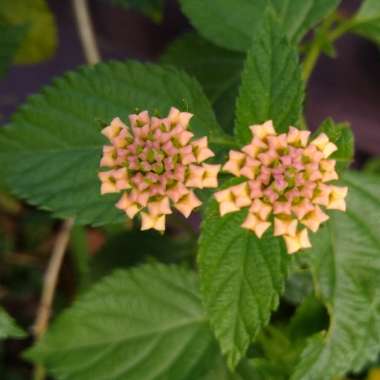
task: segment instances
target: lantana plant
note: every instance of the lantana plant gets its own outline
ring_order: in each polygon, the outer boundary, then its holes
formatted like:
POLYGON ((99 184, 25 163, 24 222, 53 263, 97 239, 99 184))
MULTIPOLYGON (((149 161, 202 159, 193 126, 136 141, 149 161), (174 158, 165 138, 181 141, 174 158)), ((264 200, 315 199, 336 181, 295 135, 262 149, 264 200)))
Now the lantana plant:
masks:
POLYGON ((73 304, 51 315, 42 299, 41 316, 32 330, 36 341, 22 356, 35 365, 36 380, 43 380, 46 372, 56 380, 338 380, 348 373, 366 373, 380 353, 380 176, 348 169, 354 158, 354 138, 349 124, 327 118, 316 130, 310 131, 304 111, 309 79, 321 53, 332 53, 335 41, 348 31, 379 43, 379 0, 364 0, 356 13, 344 17, 338 12, 339 0, 259 0, 244 1, 180 0, 181 9, 195 29, 169 45, 157 62, 112 61, 83 66, 60 77, 36 95, 32 95, 0 131, 0 171, 8 189, 27 202, 65 220, 57 241, 59 254, 64 255, 74 227, 101 232, 106 240, 104 251, 90 260, 73 304))

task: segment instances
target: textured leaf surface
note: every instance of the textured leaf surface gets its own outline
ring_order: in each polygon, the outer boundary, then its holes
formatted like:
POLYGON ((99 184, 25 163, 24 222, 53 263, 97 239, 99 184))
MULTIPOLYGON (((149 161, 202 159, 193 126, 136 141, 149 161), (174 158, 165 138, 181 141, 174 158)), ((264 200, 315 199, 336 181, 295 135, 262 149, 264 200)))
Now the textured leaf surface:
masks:
POLYGON ((365 0, 362 5, 359 11, 354 20, 352 30, 356 33, 367 38, 372 40, 380 45, 380 2, 377 0, 365 0))
POLYGON ((272 7, 276 10, 279 17, 290 40, 299 41, 306 32, 325 16, 336 8, 341 0, 219 0, 216 7, 214 0, 181 0, 182 9, 194 26, 204 37, 221 46, 227 48, 240 51, 244 51, 250 48, 252 39, 264 16, 265 12, 268 7, 272 7))
POLYGON ((328 309, 330 320, 330 326, 327 332, 316 335, 310 339, 302 355, 296 370, 291 380, 330 380, 334 376, 339 376, 351 369, 357 369, 376 357, 380 349, 380 287, 379 283, 380 269, 380 242, 379 237, 380 223, 379 219, 380 209, 380 179, 375 176, 358 173, 350 173, 345 176, 345 182, 349 187, 348 212, 334 214, 331 222, 325 225, 313 241, 313 250, 310 254, 310 262, 317 289, 317 293, 328 309))
POLYGON ((240 82, 240 78, 244 60, 244 54, 221 48, 205 40, 201 37, 195 34, 187 34, 173 42, 161 58, 162 62, 174 65, 185 70, 190 74, 196 77, 201 84, 213 105, 217 117, 225 130, 231 131, 233 126, 234 110, 240 82))
POLYGON ((80 69, 58 79, 39 94, 31 97, 15 116, 11 125, 0 130, 0 165, 11 188, 17 195, 42 208, 53 211, 57 217, 75 217, 78 223, 101 224, 122 221, 125 217, 114 205, 118 197, 113 195, 101 196, 99 182, 97 175, 102 146, 107 142, 101 134, 100 122, 108 122, 118 115, 127 122, 129 113, 134 113, 137 109, 155 111, 162 115, 166 114, 171 106, 189 110, 195 114, 190 127, 197 136, 207 135, 211 140, 220 130, 208 101, 197 82, 186 75, 173 69, 167 69, 154 65, 145 65, 133 62, 123 63, 114 62, 80 69))
POLYGON ((12 338, 21 338, 26 336, 25 332, 19 327, 17 325, 15 322, 7 313, 1 306, 0 309, 0 339, 12 338))
POLYGON ((287 255, 280 240, 272 237, 269 231, 262 239, 257 239, 254 234, 240 227, 245 217, 245 210, 220 217, 217 202, 212 199, 206 212, 206 217, 203 223, 199 251, 199 262, 202 296, 213 328, 222 348, 223 353, 227 355, 227 360, 230 367, 234 367, 245 354, 249 345, 254 339, 260 328, 267 324, 272 310, 276 308, 278 304, 279 295, 283 290, 286 273, 287 255))
POLYGON ((209 328, 199 299, 195 275, 183 269, 158 265, 147 265, 128 271, 118 271, 97 285, 58 318, 45 338, 26 355, 33 360, 43 363, 57 380, 164 380, 189 380, 198 379, 207 367, 211 367, 219 354, 216 342, 209 328))
POLYGON ((242 143, 247 143, 251 137, 251 133, 248 127, 253 124, 273 120, 278 132, 287 131, 288 127, 295 124, 298 120, 301 114, 304 91, 297 50, 288 43, 278 23, 272 13, 268 12, 261 30, 255 37, 247 58, 242 76, 242 81, 236 108, 236 118, 235 133, 242 143))
POLYGON ((5 25, 0 23, 0 78, 5 74, 8 68, 11 64, 15 54, 24 36, 25 31, 24 27, 15 26, 11 26, 5 25))
POLYGON ((315 135, 317 135, 320 133, 325 133, 330 139, 339 149, 329 157, 337 161, 337 168, 341 170, 347 168, 353 160, 354 154, 354 137, 351 129, 348 123, 336 123, 331 119, 326 119, 322 124, 316 132, 315 135))
POLYGON ((57 32, 54 18, 47 5, 46 0, 0 0, 0 23, 11 26, 26 27, 26 35, 15 57, 15 63, 28 64, 37 63, 51 57, 55 51, 57 43, 57 32))

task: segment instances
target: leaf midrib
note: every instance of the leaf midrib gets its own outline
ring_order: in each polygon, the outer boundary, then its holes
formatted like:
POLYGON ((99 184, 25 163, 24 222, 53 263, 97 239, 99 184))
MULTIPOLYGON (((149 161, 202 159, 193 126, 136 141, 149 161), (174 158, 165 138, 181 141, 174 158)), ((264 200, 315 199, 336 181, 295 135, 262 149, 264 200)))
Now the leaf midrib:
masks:
POLYGON ((206 318, 204 315, 203 317, 195 318, 183 322, 165 326, 164 328, 153 330, 147 332, 121 337, 117 339, 111 340, 103 340, 85 344, 78 345, 74 343, 75 345, 71 347, 67 346, 62 348, 56 346, 53 350, 50 346, 49 348, 49 353, 55 352, 75 351, 96 346, 107 345, 115 345, 132 340, 141 338, 145 338, 151 336, 158 335, 177 330, 185 327, 201 325, 207 322, 206 318))

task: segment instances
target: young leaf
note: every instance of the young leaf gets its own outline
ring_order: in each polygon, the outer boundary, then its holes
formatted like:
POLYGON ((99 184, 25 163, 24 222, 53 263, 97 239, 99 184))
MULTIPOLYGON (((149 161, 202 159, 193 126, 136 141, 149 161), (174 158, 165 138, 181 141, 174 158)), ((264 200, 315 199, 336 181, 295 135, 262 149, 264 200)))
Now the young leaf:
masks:
POLYGON ((33 64, 49 58, 54 54, 57 43, 57 33, 55 21, 52 13, 51 13, 45 0, 0 0, 0 23, 11 26, 25 27, 26 31, 25 37, 15 57, 15 63, 22 64, 33 64))
POLYGON ((309 258, 317 293, 328 309, 330 320, 329 331, 314 336, 310 339, 291 378, 293 380, 329 380, 334 376, 340 376, 351 369, 360 368, 369 360, 374 359, 380 350, 380 286, 378 281, 380 274, 380 241, 378 237, 380 226, 379 214, 380 210, 380 179, 376 176, 353 172, 345 174, 344 181, 349 187, 348 200, 348 208, 346 213, 334 213, 330 222, 321 229, 320 233, 314 236, 312 251, 309 258))
POLYGON ((245 51, 251 46, 251 41, 265 14, 267 8, 272 7, 276 10, 282 24, 287 35, 290 40, 297 42, 303 37, 306 32, 337 7, 341 0, 257 0, 253 1, 241 0, 219 0, 216 7, 214 0, 180 0, 183 11, 197 30, 206 38, 218 45, 232 50, 245 51))
POLYGON ((4 25, 0 23, 0 78, 5 74, 11 64, 15 54, 19 47, 21 43, 25 33, 25 28, 18 26, 12 26, 4 25))
POLYGON ((198 379, 216 360, 219 354, 217 345, 208 326, 198 294, 196 277, 193 273, 180 268, 161 265, 146 265, 127 271, 118 271, 98 284, 58 318, 42 341, 28 352, 26 356, 36 362, 44 364, 52 375, 59 380, 73 379, 92 380, 96 374, 96 380, 140 380, 144 379, 157 380, 189 380, 198 379))
POLYGON ((278 132, 287 131, 288 127, 295 124, 299 119, 301 114, 304 91, 297 51, 295 47, 290 46, 282 31, 281 27, 271 12, 267 12, 261 31, 255 37, 247 58, 242 76, 242 81, 237 102, 235 132, 239 140, 243 143, 247 143, 251 137, 251 133, 248 127, 253 124, 273 120, 278 132))
POLYGON ((348 123, 336 123, 331 119, 326 119, 315 133, 316 136, 321 133, 325 133, 329 137, 330 141, 334 143, 338 148, 338 150, 332 154, 330 158, 337 161, 337 169, 342 170, 349 166, 353 159, 354 153, 354 137, 351 129, 348 123))
POLYGON ((194 33, 189 33, 173 42, 166 51, 161 58, 161 62, 173 65, 186 71, 190 74, 196 77, 203 87, 213 106, 217 117, 226 131, 231 131, 233 126, 234 108, 237 96, 241 73, 245 56, 240 53, 224 49, 212 44, 194 33))
POLYGON ((271 313, 278 305, 279 294, 283 291, 286 274, 287 255, 281 240, 271 236, 270 232, 265 234, 262 239, 258 239, 253 233, 242 228, 241 225, 245 218, 246 210, 220 217, 217 202, 212 199, 207 209, 205 219, 202 225, 199 249, 199 265, 202 296, 211 324, 220 343, 223 353, 227 355, 227 361, 230 368, 234 368, 245 354, 248 347, 262 327, 268 323, 271 313))
POLYGON ((356 33, 362 36, 374 41, 375 43, 380 44, 380 2, 377 0, 365 0, 362 4, 360 8, 353 21, 351 30, 356 33))
POLYGON ((19 327, 18 327, 16 323, 7 313, 1 306, 0 309, 0 339, 15 338, 22 338, 26 336, 26 333, 19 327))
POLYGON ((197 82, 184 73, 154 65, 132 62, 122 63, 114 62, 90 67, 84 67, 57 80, 38 95, 30 97, 25 106, 17 112, 10 126, 0 129, 0 168, 10 187, 17 195, 42 208, 53 211, 57 217, 75 217, 78 223, 98 224, 115 223, 125 219, 125 215, 114 206, 120 195, 100 196, 100 185, 97 176, 102 147, 107 142, 100 132, 99 120, 109 122, 117 115, 127 123, 129 114, 134 113, 137 109, 166 114, 171 106, 194 113, 190 128, 198 136, 208 136, 210 141, 221 133, 210 105, 197 82))

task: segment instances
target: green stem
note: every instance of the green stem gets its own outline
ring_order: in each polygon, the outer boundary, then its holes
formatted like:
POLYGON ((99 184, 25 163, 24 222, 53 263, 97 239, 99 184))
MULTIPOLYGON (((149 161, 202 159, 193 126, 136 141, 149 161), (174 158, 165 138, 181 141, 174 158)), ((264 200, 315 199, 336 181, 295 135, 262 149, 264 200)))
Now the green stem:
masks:
MULTIPOLYGON (((329 29, 334 22, 339 19, 335 13, 328 17, 325 21, 320 28, 320 33, 325 33, 330 42, 334 42, 344 34, 350 30, 354 24, 354 19, 345 19, 339 22, 337 27, 333 30, 329 32, 329 29)), ((319 34, 317 34, 312 43, 305 58, 303 68, 303 78, 306 83, 308 81, 315 67, 322 50, 322 42, 319 34)))
POLYGON ((315 67, 321 52, 321 47, 318 38, 315 38, 308 52, 303 64, 303 68, 302 77, 306 83, 309 79, 315 67))
POLYGON ((303 78, 306 83, 311 75, 315 67, 321 52, 322 48, 321 38, 320 37, 321 33, 325 33, 331 26, 335 21, 337 17, 335 11, 332 15, 326 18, 318 30, 316 30, 314 39, 311 44, 306 55, 303 66, 303 78))
POLYGON ((350 30, 352 29, 355 24, 355 22, 354 18, 349 18, 351 19, 346 19, 341 22, 336 28, 329 33, 328 32, 328 37, 331 42, 335 41, 350 30))

